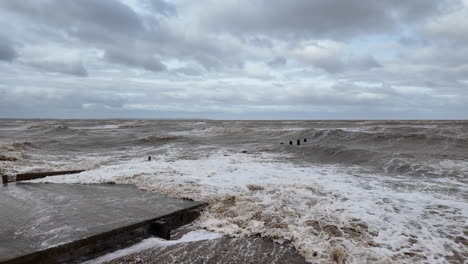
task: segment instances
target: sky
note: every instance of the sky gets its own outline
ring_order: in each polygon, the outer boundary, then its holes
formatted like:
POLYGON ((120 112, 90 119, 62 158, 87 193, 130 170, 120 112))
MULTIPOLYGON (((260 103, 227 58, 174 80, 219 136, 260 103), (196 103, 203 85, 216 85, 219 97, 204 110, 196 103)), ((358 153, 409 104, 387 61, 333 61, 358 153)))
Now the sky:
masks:
POLYGON ((0 0, 0 118, 199 118, 222 119, 468 119, 468 0, 394 0, 390 1, 358 0, 196 0, 0 0))

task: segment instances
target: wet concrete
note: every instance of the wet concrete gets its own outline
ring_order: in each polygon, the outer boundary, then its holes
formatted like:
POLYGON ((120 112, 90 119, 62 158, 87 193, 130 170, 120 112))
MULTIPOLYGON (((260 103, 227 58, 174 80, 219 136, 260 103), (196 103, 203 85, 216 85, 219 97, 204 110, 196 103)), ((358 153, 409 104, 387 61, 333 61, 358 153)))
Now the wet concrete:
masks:
POLYGON ((171 228, 185 224, 184 215, 177 213, 189 210, 195 210, 204 204, 192 201, 171 198, 155 193, 142 191, 131 185, 85 185, 57 184, 13 183, 0 188, 0 263, 20 263, 30 256, 28 260, 45 260, 44 254, 58 256, 65 253, 60 251, 78 250, 106 237, 102 234, 114 235, 120 232, 141 228, 157 219, 173 220, 177 222, 171 228), (171 214, 175 219, 168 218, 171 214), (43 252, 42 257, 39 253, 43 252))

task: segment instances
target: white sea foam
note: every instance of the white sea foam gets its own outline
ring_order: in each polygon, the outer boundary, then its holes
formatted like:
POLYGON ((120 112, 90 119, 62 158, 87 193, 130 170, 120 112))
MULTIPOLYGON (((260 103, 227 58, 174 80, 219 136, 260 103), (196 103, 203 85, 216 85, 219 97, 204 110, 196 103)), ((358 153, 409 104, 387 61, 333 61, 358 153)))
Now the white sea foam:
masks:
POLYGON ((119 125, 109 124, 110 125, 105 125, 87 126, 70 126, 70 128, 75 129, 93 130, 106 129, 115 129, 119 128, 119 125))
POLYGON ((168 133, 169 135, 176 136, 189 136, 206 137, 231 133, 236 133, 253 131, 251 129, 243 127, 234 127, 212 126, 202 126, 189 130, 181 131, 177 131, 168 133))
MULTIPOLYGON (((428 189, 422 181, 413 182, 411 178, 361 174, 336 166, 302 166, 281 161, 273 154, 236 154, 220 151, 198 160, 174 159, 184 150, 174 150, 149 162, 137 160, 102 167, 75 175, 49 177, 39 181, 62 183, 101 183, 110 181, 134 184, 143 189, 159 192, 172 196, 208 202, 209 206, 200 217, 200 226, 206 229, 231 236, 258 235, 271 238, 278 242, 292 241, 297 250, 311 263, 323 263, 331 260, 330 253, 334 247, 344 248, 347 263, 413 263, 417 262, 446 263, 445 257, 466 250, 462 243, 457 243, 455 238, 467 239, 466 232, 468 209, 466 201, 438 190, 437 181, 431 182, 428 189)), ((451 179, 458 186, 465 183, 451 179)), ((442 187, 444 181, 438 179, 442 187)))
POLYGON ((203 230, 196 230, 188 233, 183 236, 177 240, 165 240, 155 237, 146 239, 130 247, 110 253, 100 257, 83 263, 84 264, 96 264, 106 262, 121 257, 145 250, 150 248, 159 247, 163 247, 183 243, 207 240, 217 239, 223 236, 220 234, 203 230))

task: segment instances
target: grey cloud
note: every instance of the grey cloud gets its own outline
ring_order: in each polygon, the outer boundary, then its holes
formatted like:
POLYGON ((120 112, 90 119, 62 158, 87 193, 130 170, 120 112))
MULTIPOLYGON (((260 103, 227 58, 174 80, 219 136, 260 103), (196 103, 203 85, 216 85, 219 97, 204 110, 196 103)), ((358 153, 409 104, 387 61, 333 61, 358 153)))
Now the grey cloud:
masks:
POLYGON ((141 54, 136 52, 132 50, 121 51, 117 50, 107 50, 104 57, 110 62, 124 65, 136 67, 140 67, 150 71, 157 72, 162 71, 166 69, 165 65, 161 63, 158 59, 149 54, 141 54))
MULTIPOLYGON (((119 108, 124 104, 126 99, 114 94, 114 91, 102 91, 98 89, 92 89, 75 82, 60 85, 54 82, 49 84, 52 87, 40 87, 37 83, 32 86, 26 86, 23 92, 18 92, 14 90, 3 90, 3 95, 0 99, 0 112, 5 113, 13 117, 41 117, 64 118, 72 118, 95 117, 96 109, 83 109, 84 104, 93 105, 109 112, 100 111, 100 113, 112 115, 112 111, 119 111, 119 108), (69 87, 60 87, 65 85, 69 87)), ((121 116, 126 113, 122 111, 115 116, 121 116)), ((0 94, 2 94, 2 89, 0 86, 0 94)))
MULTIPOLYGON (((439 68, 440 73, 447 72, 445 73, 466 72, 464 69, 467 65, 468 57, 468 19, 468 1, 462 1, 457 5, 453 6, 440 16, 428 21, 418 33, 418 37, 412 44, 416 43, 416 48, 407 48, 400 56, 401 60, 413 64, 417 64, 420 69, 434 69, 439 68)), ((461 75, 454 79, 456 80, 460 79, 461 75)), ((406 41, 402 44, 408 44, 406 41)), ((451 78, 455 77, 452 74, 451 78)))
POLYGON ((144 68, 153 71, 159 71, 163 69, 162 65, 152 58, 145 58, 150 54, 154 54, 160 57, 179 58, 188 61, 194 61, 202 64, 205 68, 210 70, 228 66, 237 66, 242 65, 242 59, 239 55, 240 50, 231 50, 229 43, 221 43, 217 36, 195 35, 189 38, 178 32, 174 32, 171 28, 161 25, 160 20, 176 13, 175 7, 167 2, 160 0, 148 0, 141 2, 160 16, 150 16, 138 14, 130 7, 118 1, 110 0, 85 0, 81 1, 65 0, 50 0, 40 3, 33 0, 23 1, 0 1, 0 7, 20 17, 25 21, 33 22, 39 26, 54 28, 65 33, 74 40, 78 40, 80 44, 90 47, 109 51, 105 58, 112 62, 144 68), (132 55, 126 54, 122 50, 133 53, 132 55), (51 12, 51 10, 60 10, 60 12, 51 12))
MULTIPOLYGON (((29 24, 30 28, 37 32, 56 32, 57 36, 61 36, 61 42, 68 42, 73 41, 73 45, 85 45, 95 48, 102 48, 108 45, 112 46, 116 45, 119 46, 128 44, 131 39, 135 39, 145 30, 140 16, 132 9, 119 1, 109 0, 82 0, 78 1, 70 0, 47 0, 43 1, 25 0, 23 1, 0 1, 0 8, 7 14, 12 14, 18 21, 18 23, 29 24)), ((28 41, 35 41, 32 37, 28 35, 28 41)), ((34 37, 41 39, 41 34, 34 37)))
POLYGON ((364 117, 360 111, 372 113, 374 117, 408 118, 408 112, 423 111, 426 115, 417 116, 427 118, 431 112, 437 112, 437 116, 448 118, 452 112, 462 117, 464 112, 456 112, 463 108, 468 96, 466 91, 454 91, 458 96, 448 105, 444 104, 443 96, 448 93, 413 93, 387 86, 369 87, 348 82, 341 82, 330 87, 315 86, 311 84, 287 84, 283 87, 271 87, 268 83, 260 82, 256 84, 200 81, 192 82, 161 82, 142 84, 137 81, 125 81, 113 82, 85 79, 81 83, 57 81, 45 77, 41 81, 28 82, 29 78, 24 78, 20 87, 7 90, 2 102, 17 109, 31 105, 39 106, 46 113, 52 109, 59 113, 70 111, 80 117, 95 109, 105 110, 120 115, 134 111, 160 112, 176 111, 183 116, 190 113, 200 113, 204 111, 218 112, 219 117, 231 116, 233 112, 249 113, 248 117, 252 117, 260 111, 284 113, 299 112, 321 115, 332 112, 327 118, 336 118, 344 113, 352 117, 364 117), (139 87, 126 93, 125 87, 139 87))
POLYGON ((0 60, 11 62, 16 58, 18 57, 18 54, 14 48, 12 42, 8 39, 4 37, 0 36, 0 60))
POLYGON ((413 46, 422 46, 426 44, 427 44, 427 42, 425 43, 422 39, 413 37, 408 37, 404 36, 399 39, 399 44, 410 47, 413 46))
POLYGON ((468 23, 466 18, 468 17, 468 2, 464 1, 458 4, 455 9, 453 7, 441 15, 442 16, 437 17, 430 21, 428 21, 423 30, 423 36, 427 37, 431 41, 435 41, 440 43, 444 43, 456 47, 461 46, 465 46, 468 42, 468 23))
POLYGON ((402 1, 342 0, 272 0, 180 1, 146 0, 132 1, 90 0, 24 0, 20 1, 0 1, 0 23, 7 21, 12 27, 5 27, 5 34, 14 36, 18 54, 11 43, 5 47, 13 48, 14 56, 4 56, 5 42, 0 42, 0 59, 10 61, 21 55, 14 64, 0 63, 0 112, 13 115, 24 110, 25 116, 38 113, 33 109, 37 106, 45 113, 73 113, 77 117, 87 115, 94 117, 102 113, 110 113, 122 117, 130 113, 145 113, 154 118, 154 111, 177 111, 183 114, 206 111, 218 112, 217 118, 231 117, 233 112, 246 112, 250 118, 260 111, 279 114, 263 116, 270 119, 292 111, 314 114, 320 119, 322 113, 338 113, 325 118, 338 118, 340 113, 363 118, 360 114, 367 112, 377 118, 398 116, 413 119, 407 114, 425 110, 425 119, 439 113, 444 117, 461 116, 465 118, 468 92, 468 53, 466 39, 457 11, 449 8, 439 19, 434 19, 444 1, 426 0, 402 1), (79 80, 65 75, 40 74, 44 72, 55 72, 86 77, 88 68, 93 75, 79 80), (145 72, 131 71, 115 65, 145 69, 145 72), (456 21, 460 27, 450 28, 451 21, 456 21), (432 20, 442 22, 439 26, 431 25, 432 20), (8 107, 17 111, 5 112, 8 107), (395 29, 405 29, 403 34, 395 29), (80 58, 86 61, 85 68, 80 58), (75 60, 72 54, 79 54, 75 60), (451 18, 453 11, 456 19, 451 18), (26 64, 34 67, 22 67, 26 64))
POLYGON ((115 33, 122 32, 128 33, 134 31, 138 31, 142 26, 139 16, 129 7, 117 1, 109 0, 102 0, 98 1, 90 0, 82 0, 78 1, 68 0, 51 0, 45 1, 26 0, 22 1, 2 1, 0 5, 6 10, 23 15, 25 18, 32 19, 36 22, 41 22, 47 24, 51 24, 68 32, 85 31, 95 27, 100 28, 106 31, 115 33))
MULTIPOLYGON (((376 116, 381 119, 383 114, 401 113, 399 117, 408 118, 408 111, 411 111, 412 116, 417 115, 416 112, 420 112, 427 116, 428 114, 434 118, 437 116, 445 116, 451 112, 454 114, 461 109, 466 108, 464 102, 467 99, 468 93, 464 92, 458 93, 459 97, 451 99, 450 106, 444 99, 445 93, 438 93, 432 94, 407 91, 403 88, 396 89, 392 86, 384 85, 377 87, 368 87, 350 82, 341 82, 325 89, 318 87, 308 86, 302 87, 294 93, 269 103, 272 105, 300 105, 305 109, 309 106, 316 106, 325 111, 336 111, 341 113, 346 112, 366 116, 366 113, 360 113, 360 111, 376 111, 381 112, 376 116)), ((464 114, 458 113, 457 116, 463 116, 464 114)))
POLYGON ((268 62, 268 66, 269 65, 272 67, 277 67, 286 65, 287 61, 287 59, 283 57, 277 57, 272 60, 268 62))
POLYGON ((143 4, 152 10, 156 12, 165 16, 170 16, 175 15, 177 14, 177 10, 175 6, 174 5, 163 0, 143 0, 143 4))
POLYGON ((81 61, 70 61, 46 60, 39 61, 31 61, 26 63, 40 70, 48 72, 53 72, 66 74, 73 75, 81 77, 85 77, 88 76, 88 73, 81 61))
POLYGON ((340 73, 353 71, 366 70, 374 68, 382 67, 372 55, 360 55, 350 51, 350 46, 342 42, 323 40, 324 41, 307 42, 301 43, 298 48, 292 51, 291 54, 300 60, 308 64, 310 64, 329 73, 340 73))
POLYGON ((345 69, 345 65, 343 61, 338 57, 327 57, 325 58, 319 58, 312 61, 311 61, 313 65, 326 71, 330 73, 339 73, 344 71, 345 69))
POLYGON ((382 66, 373 56, 369 55, 362 57, 357 57, 351 58, 348 62, 349 65, 347 65, 348 69, 367 70, 382 67, 382 66))
POLYGON ((195 65, 190 65, 190 66, 178 68, 172 71, 174 72, 189 76, 198 76, 203 74, 203 69, 200 68, 202 67, 198 67, 195 65))
POLYGON ((326 71, 326 72, 334 74, 347 72, 352 71, 369 70, 369 69, 381 67, 381 65, 376 61, 374 57, 370 56, 360 57, 355 57, 343 58, 339 56, 331 56, 327 57, 322 57, 310 59, 307 59, 312 65, 316 67, 326 71))
POLYGON ((273 46, 273 44, 271 40, 265 37, 257 36, 253 36, 255 37, 248 37, 245 41, 250 44, 260 47, 267 48, 272 48, 273 46))
POLYGON ((116 95, 111 94, 113 93, 105 92, 103 93, 95 92, 88 95, 84 95, 79 93, 72 93, 66 96, 62 101, 75 101, 77 105, 76 104, 76 108, 81 107, 88 105, 95 107, 103 106, 109 108, 120 108, 128 102, 128 99, 122 96, 116 95))
POLYGON ((221 32, 231 32, 235 34, 263 34, 268 33, 280 37, 288 36, 313 37, 329 37, 337 39, 342 39, 348 37, 354 37, 359 34, 378 33, 395 30, 401 25, 411 23, 437 11, 439 4, 444 1, 428 0, 422 0, 406 1, 402 0, 392 1, 352 0, 345 1, 337 0, 322 1, 318 0, 293 0, 289 1, 275 0, 262 0, 253 2, 246 0, 229 2, 234 4, 219 4, 213 3, 214 8, 200 9, 200 17, 205 26, 221 32))

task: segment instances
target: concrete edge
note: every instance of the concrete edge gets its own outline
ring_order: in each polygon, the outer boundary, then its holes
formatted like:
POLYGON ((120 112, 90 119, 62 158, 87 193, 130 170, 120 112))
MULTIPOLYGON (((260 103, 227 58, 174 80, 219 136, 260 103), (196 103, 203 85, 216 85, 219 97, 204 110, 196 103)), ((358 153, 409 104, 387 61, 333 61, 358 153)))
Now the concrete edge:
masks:
POLYGON ((0 262, 0 264, 18 264, 35 263, 40 264, 45 263, 49 264, 62 263, 80 263, 98 257, 102 255, 131 245, 151 236, 159 236, 167 239, 167 235, 174 229, 194 221, 200 214, 202 210, 207 204, 201 202, 200 204, 159 217, 150 219, 102 233, 79 240, 49 248, 16 258, 0 262))
POLYGON ((51 171, 47 172, 27 173, 22 173, 14 175, 1 175, 2 181, 3 184, 7 184, 10 182, 15 182, 31 180, 42 178, 44 178, 48 176, 54 176, 72 174, 77 174, 82 172, 86 170, 69 170, 67 171, 51 171))

